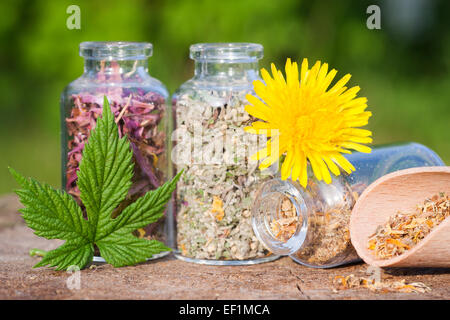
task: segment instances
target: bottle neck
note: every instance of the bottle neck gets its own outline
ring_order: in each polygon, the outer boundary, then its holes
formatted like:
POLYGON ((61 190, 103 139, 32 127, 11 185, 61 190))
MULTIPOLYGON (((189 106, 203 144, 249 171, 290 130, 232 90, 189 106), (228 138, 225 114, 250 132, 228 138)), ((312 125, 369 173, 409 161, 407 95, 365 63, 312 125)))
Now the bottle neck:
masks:
POLYGON ((335 177, 331 184, 327 184, 312 177, 310 172, 308 185, 305 190, 298 182, 294 182, 290 179, 283 181, 279 178, 271 180, 263 184, 257 194, 252 211, 252 217, 253 229, 258 239, 270 250, 275 254, 282 255, 291 255, 298 251, 311 245, 317 235, 317 224, 321 215, 338 210, 351 210, 354 204, 355 199, 347 178, 343 176, 335 177))
POLYGON ((102 78, 104 80, 117 80, 119 77, 123 80, 129 78, 142 76, 148 72, 148 59, 126 60, 110 60, 90 59, 86 59, 84 65, 84 74, 90 77, 94 76, 98 78, 102 78))
POLYGON ((304 243, 308 232, 308 218, 311 213, 311 205, 308 197, 297 184, 289 180, 283 181, 278 178, 269 181, 262 185, 256 197, 255 202, 252 208, 252 219, 253 229, 258 240, 273 253, 279 255, 291 255, 300 249, 304 243))
POLYGON ((229 78, 244 81, 250 82, 258 78, 258 61, 244 62, 229 62, 207 61, 201 61, 195 60, 195 78, 199 79, 210 78, 214 79, 229 78))

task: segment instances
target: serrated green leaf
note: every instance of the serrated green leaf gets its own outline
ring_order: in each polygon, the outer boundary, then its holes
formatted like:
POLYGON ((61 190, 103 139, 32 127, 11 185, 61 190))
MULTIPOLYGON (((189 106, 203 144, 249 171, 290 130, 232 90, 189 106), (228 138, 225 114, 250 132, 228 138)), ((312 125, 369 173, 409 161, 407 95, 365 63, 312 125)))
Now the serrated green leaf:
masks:
POLYGON ((115 267, 120 267, 130 265, 134 265, 146 261, 146 259, 152 257, 152 255, 157 254, 163 251, 170 251, 171 249, 167 247, 162 243, 155 240, 139 239, 128 233, 120 233, 116 232, 110 235, 109 235, 96 243, 99 248, 103 258, 115 267))
POLYGON ((164 212, 166 204, 169 200, 183 171, 180 171, 174 178, 155 190, 150 191, 123 210, 121 214, 114 220, 114 224, 103 233, 97 233, 97 237, 96 241, 103 238, 106 234, 110 234, 118 231, 123 232, 127 232, 129 233, 155 222, 160 218, 161 218, 164 212))
POLYGON ((9 170, 23 188, 16 191, 25 207, 22 211, 25 220, 37 235, 52 239, 57 238, 67 241, 62 246, 45 254, 43 258, 35 267, 52 266, 59 270, 66 269, 74 264, 83 269, 92 260, 95 243, 106 261, 117 267, 139 263, 156 254, 170 249, 157 240, 138 239, 132 235, 133 231, 156 221, 160 218, 182 172, 159 188, 148 193, 129 206, 114 220, 111 216, 112 212, 126 196, 131 185, 133 170, 132 154, 128 140, 124 137, 120 139, 117 126, 105 96, 102 117, 97 120, 96 128, 92 131, 83 151, 77 183, 81 193, 81 199, 86 209, 88 220, 84 220, 81 209, 67 192, 56 190, 45 184, 25 178, 12 169, 9 170))
POLYGON ((102 118, 98 119, 96 126, 91 132, 89 139, 84 148, 80 165, 77 184, 81 192, 80 197, 86 208, 88 218, 96 233, 101 230, 111 223, 110 217, 113 211, 126 196, 131 184, 131 179, 133 175, 133 171, 132 152, 126 137, 119 138, 117 126, 114 121, 114 116, 110 108, 107 98, 105 96, 103 108, 102 118))
POLYGON ((25 207, 19 210, 28 226, 34 230, 36 235, 50 239, 79 240, 92 241, 93 234, 89 224, 83 217, 81 209, 70 195, 64 192, 57 190, 46 184, 42 184, 32 179, 27 179, 10 167, 11 172, 23 189, 16 190, 21 202, 25 207))
POLYGON ((54 250, 52 250, 46 253, 41 261, 33 267, 41 267, 45 266, 56 267, 56 270, 64 270, 72 266, 77 266, 82 270, 86 265, 92 261, 94 250, 92 243, 85 241, 77 241, 73 240, 71 241, 67 241, 66 243, 54 250))

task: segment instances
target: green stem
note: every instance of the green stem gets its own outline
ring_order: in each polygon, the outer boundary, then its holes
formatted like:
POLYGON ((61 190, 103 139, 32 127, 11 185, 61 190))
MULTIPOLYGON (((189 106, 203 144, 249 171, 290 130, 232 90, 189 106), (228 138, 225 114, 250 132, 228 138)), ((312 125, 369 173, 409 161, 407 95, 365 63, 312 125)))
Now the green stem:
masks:
POLYGON ((32 248, 34 249, 30 249, 29 254, 29 255, 33 257, 33 256, 37 256, 44 257, 47 252, 48 251, 40 250, 42 249, 32 248))

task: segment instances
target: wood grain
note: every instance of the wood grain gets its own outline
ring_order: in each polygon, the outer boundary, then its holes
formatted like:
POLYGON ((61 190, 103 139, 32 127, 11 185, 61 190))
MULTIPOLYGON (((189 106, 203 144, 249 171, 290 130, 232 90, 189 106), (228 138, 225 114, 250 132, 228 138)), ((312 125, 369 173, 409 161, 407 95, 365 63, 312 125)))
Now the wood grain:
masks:
MULTIPOLYGON (((368 277, 369 266, 363 263, 330 269, 318 269, 301 266, 287 257, 269 263, 247 266, 213 266, 199 265, 180 261, 171 256, 130 267, 116 268, 106 264, 101 264, 81 271, 81 289, 69 289, 66 283, 73 274, 48 268, 32 268, 41 258, 28 256, 29 249, 38 248, 46 250, 53 249, 62 244, 62 241, 45 239, 35 236, 32 230, 25 226, 17 210, 20 206, 15 196, 1 196, 0 203, 0 227, 0 299, 194 299, 248 299, 252 300, 269 299, 279 300, 284 299, 409 299, 439 299, 446 300, 450 299, 450 269, 434 268, 421 269, 407 268, 387 268, 379 270, 382 281, 396 281, 404 279, 408 282, 422 282, 433 289, 425 294, 397 292, 373 292, 364 288, 333 291, 332 280, 337 276, 346 276, 351 274, 368 277), (1 223, 8 221, 7 225, 1 223)), ((371 266, 370 275, 374 272, 371 266)))

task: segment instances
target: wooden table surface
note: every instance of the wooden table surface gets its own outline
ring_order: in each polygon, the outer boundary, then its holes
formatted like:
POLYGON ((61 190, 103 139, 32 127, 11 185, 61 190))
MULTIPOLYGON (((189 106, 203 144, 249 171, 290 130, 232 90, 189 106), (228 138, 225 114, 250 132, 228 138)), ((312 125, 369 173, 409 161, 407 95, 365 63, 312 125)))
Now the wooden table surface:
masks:
POLYGON ((21 205, 13 194, 0 197, 0 299, 278 299, 446 299, 450 299, 450 269, 387 269, 382 271, 383 282, 404 279, 408 282, 423 282, 433 290, 428 293, 391 293, 372 292, 365 288, 333 291, 332 279, 339 275, 346 276, 350 274, 365 275, 368 266, 364 263, 333 269, 314 269, 301 266, 286 257, 270 263, 248 266, 205 266, 180 261, 171 256, 132 267, 116 268, 106 264, 98 265, 81 271, 77 289, 75 278, 69 273, 45 268, 31 269, 40 258, 27 255, 30 248, 38 248, 46 250, 54 248, 62 242, 55 240, 51 241, 37 237, 24 223, 17 210, 21 205))

